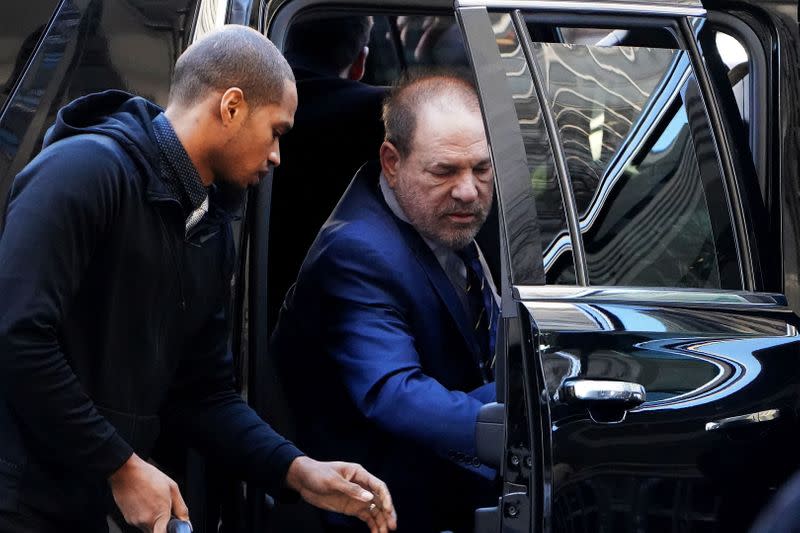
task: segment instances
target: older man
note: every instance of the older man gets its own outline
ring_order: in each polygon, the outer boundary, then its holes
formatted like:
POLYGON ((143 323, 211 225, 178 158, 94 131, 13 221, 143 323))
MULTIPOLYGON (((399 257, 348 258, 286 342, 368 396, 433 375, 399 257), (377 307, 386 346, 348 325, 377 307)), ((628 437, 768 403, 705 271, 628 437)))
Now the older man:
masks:
POLYGON ((0 531, 104 531, 111 496, 127 521, 147 531, 164 532, 171 514, 187 519, 188 512, 175 483, 146 460, 162 425, 183 433, 193 445, 246 479, 278 491, 288 487, 319 507, 360 516, 375 533, 394 526, 391 500, 384 485, 357 464, 319 463, 306 457, 259 418, 234 391, 226 314, 233 260, 230 214, 217 185, 242 189, 258 183, 280 161, 278 138, 292 126, 297 100, 292 71, 275 47, 262 35, 244 27, 227 27, 190 46, 178 60, 165 112, 146 100, 116 90, 88 96, 62 108, 41 153, 15 178, 0 251, 0 531))
MULTIPOLYGON (((402 530, 417 533, 442 530, 471 531, 474 507, 490 501, 493 472, 475 457, 475 425, 479 408, 494 397, 492 357, 498 313, 497 296, 474 239, 490 211, 493 193, 492 167, 477 97, 470 80, 454 74, 438 73, 410 76, 396 87, 384 105, 386 139, 380 150, 380 165, 363 166, 314 242, 301 269, 296 286, 287 297, 273 340, 298 428, 298 441, 323 457, 345 456, 381 473, 393 492, 402 530)), ((344 517, 328 514, 326 520, 330 531, 356 531, 361 528, 344 517)))

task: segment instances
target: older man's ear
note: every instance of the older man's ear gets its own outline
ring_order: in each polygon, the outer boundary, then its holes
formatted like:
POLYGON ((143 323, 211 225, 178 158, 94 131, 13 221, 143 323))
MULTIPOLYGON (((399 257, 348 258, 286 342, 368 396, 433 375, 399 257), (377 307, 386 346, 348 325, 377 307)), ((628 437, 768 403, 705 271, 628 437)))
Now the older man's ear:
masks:
POLYGON ((401 157, 397 148, 389 141, 384 141, 380 148, 380 160, 383 173, 390 187, 394 190, 397 180, 398 167, 401 161, 401 157))

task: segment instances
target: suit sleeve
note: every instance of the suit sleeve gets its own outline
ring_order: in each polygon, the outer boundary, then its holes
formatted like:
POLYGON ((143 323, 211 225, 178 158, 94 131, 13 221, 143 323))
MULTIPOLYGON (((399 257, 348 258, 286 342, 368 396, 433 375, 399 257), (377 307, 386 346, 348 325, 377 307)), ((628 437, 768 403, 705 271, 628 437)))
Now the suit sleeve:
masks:
POLYGON ((238 477, 261 485, 273 495, 291 498, 284 490, 285 476, 292 461, 303 454, 290 442, 277 433, 246 404, 234 388, 232 355, 228 347, 229 329, 229 291, 220 291, 217 302, 217 310, 188 345, 177 371, 175 384, 170 391, 162 413, 166 431, 174 435, 178 434, 191 445, 233 471, 238 477))
POLYGON ((478 411, 489 396, 492 384, 472 392, 450 390, 423 372, 415 345, 414 335, 409 329, 404 302, 410 297, 399 279, 398 266, 369 244, 356 240, 341 239, 333 243, 318 263, 323 281, 318 288, 328 305, 325 312, 327 346, 340 371, 351 398, 365 416, 384 430, 398 437, 408 439, 470 470, 475 470, 487 477, 494 477, 494 471, 484 466, 476 467, 466 461, 456 461, 456 457, 474 457, 476 453, 475 432, 478 411))
POLYGON ((49 452, 53 460, 88 473, 107 477, 129 458, 133 450, 97 411, 67 361, 59 341, 59 331, 66 311, 106 230, 113 221, 119 205, 119 179, 124 167, 117 154, 104 143, 87 141, 65 140, 43 152, 16 178, 10 195, 4 230, 0 242, 0 378, 4 396, 39 447, 49 452))

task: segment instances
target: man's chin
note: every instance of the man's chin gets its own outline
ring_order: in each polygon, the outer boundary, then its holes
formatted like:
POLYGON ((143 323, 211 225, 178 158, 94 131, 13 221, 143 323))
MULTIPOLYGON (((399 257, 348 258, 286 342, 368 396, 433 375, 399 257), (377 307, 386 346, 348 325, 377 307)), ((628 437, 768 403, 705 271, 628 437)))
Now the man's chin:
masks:
POLYGON ((431 240, 452 250, 458 251, 462 249, 472 242, 477 234, 477 231, 461 231, 457 232, 453 232, 446 234, 441 234, 433 236, 431 240))
POLYGON ((254 182, 253 179, 248 180, 225 177, 219 177, 215 180, 215 184, 220 188, 238 192, 242 192, 253 186, 258 185, 258 182, 254 182))

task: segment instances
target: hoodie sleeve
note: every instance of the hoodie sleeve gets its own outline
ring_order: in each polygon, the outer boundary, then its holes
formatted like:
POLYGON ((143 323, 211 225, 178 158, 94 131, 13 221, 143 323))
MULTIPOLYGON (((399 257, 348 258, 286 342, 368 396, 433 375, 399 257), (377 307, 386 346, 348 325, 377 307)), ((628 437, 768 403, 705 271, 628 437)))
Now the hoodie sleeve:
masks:
POLYGON ((228 345, 229 333, 230 281, 233 271, 233 242, 229 224, 225 231, 227 252, 223 276, 222 289, 214 292, 214 310, 197 330, 189 336, 181 362, 161 413, 165 433, 184 439, 189 444, 215 460, 240 478, 263 487, 272 495, 282 500, 291 500, 297 495, 285 488, 285 478, 292 461, 303 454, 290 442, 275 431, 235 392, 232 354, 228 345))
POLYGON ((16 177, 10 194, 4 229, 0 244, 0 389, 38 449, 46 450, 56 462, 107 478, 132 455, 132 449, 98 412, 67 361, 59 342, 59 334, 64 316, 86 272, 89 261, 119 208, 121 179, 124 163, 110 140, 95 135, 67 139, 47 148, 16 177))

